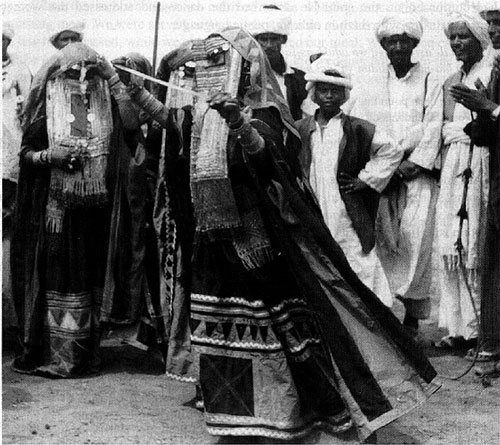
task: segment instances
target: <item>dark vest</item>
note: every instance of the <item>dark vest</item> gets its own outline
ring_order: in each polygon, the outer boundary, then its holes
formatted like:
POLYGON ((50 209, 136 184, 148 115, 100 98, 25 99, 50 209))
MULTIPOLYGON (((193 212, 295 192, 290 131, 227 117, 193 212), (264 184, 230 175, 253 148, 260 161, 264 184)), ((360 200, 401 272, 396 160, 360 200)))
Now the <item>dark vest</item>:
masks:
MULTIPOLYGON (((489 113, 479 113, 478 117, 473 123, 469 132, 471 138, 475 145, 480 146, 487 146, 490 148, 489 165, 489 184, 490 188, 489 193, 488 214, 488 218, 498 232, 500 230, 500 122, 491 120, 489 113)), ((497 104, 500 104, 500 77, 493 69, 487 92, 488 98, 497 104)))
MULTIPOLYGON (((339 152, 339 160, 337 172, 337 182, 341 173, 346 173, 355 178, 370 159, 371 146, 375 130, 375 126, 369 122, 361 119, 345 115, 341 118, 344 135, 340 143, 339 152)), ((368 188, 360 192, 354 193, 346 193, 341 190, 340 194, 352 223, 361 243, 364 254, 370 252, 375 244, 375 220, 377 212, 379 199, 379 193, 370 188, 368 188)), ((302 149, 298 156, 305 175, 309 180, 311 161, 311 133, 317 128, 313 115, 296 122, 302 141, 302 149)))
MULTIPOLYGON (((490 146, 489 170, 490 180, 489 203, 488 217, 494 224, 497 230, 500 231, 500 122, 498 118, 496 122, 489 121, 488 124, 492 126, 491 132, 493 136, 490 146)), ((490 99, 497 104, 500 104, 500 75, 493 70, 488 88, 488 94, 490 99)))
POLYGON ((293 73, 284 75, 284 81, 286 89, 286 99, 291 113, 294 120, 298 120, 302 118, 302 112, 301 107, 303 102, 307 96, 307 93, 305 89, 306 82, 304 78, 305 74, 304 72, 292 67, 293 73))

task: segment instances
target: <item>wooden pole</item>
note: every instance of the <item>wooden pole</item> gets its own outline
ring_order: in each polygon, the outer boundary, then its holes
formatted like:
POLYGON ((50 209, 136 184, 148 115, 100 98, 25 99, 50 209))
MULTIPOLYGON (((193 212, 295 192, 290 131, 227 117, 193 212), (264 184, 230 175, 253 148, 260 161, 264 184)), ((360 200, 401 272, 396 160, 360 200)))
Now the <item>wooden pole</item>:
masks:
POLYGON ((160 1, 158 1, 156 7, 155 27, 154 38, 153 52, 152 65, 152 71, 154 77, 156 74, 157 52, 158 48, 159 21, 160 15, 160 1))

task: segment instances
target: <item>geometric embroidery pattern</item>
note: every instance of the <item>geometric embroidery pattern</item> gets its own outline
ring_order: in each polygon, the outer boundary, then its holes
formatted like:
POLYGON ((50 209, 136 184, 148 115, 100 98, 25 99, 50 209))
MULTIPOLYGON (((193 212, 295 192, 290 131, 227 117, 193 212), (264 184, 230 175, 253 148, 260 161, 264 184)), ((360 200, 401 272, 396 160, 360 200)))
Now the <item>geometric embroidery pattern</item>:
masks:
POLYGON ((230 350, 245 352, 284 352, 291 358, 298 361, 308 358, 310 346, 320 344, 320 338, 314 322, 309 314, 304 310, 305 302, 297 298, 283 301, 277 306, 266 308, 262 300, 249 301, 238 297, 220 297, 191 294, 191 342, 198 348, 223 347, 230 350))
POLYGON ((52 335, 77 339, 84 339, 90 336, 92 325, 92 292, 85 292, 74 294, 64 294, 54 291, 48 291, 46 294, 46 315, 45 326, 52 335))

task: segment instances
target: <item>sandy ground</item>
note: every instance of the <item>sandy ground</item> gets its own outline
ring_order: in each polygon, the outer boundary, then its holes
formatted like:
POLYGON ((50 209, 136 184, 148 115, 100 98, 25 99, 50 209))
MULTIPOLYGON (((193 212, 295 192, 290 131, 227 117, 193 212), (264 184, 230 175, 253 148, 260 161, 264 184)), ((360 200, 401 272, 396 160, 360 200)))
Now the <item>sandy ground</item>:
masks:
MULTIPOLYGON (((4 343, 3 360, 3 443, 30 444, 156 444, 207 444, 228 443, 222 439, 208 435, 204 429, 203 414, 193 408, 194 386, 172 381, 163 375, 161 358, 157 351, 144 352, 122 343, 122 339, 127 332, 111 332, 103 343, 104 371, 96 377, 67 380, 55 380, 13 373, 9 366, 14 354, 4 343)), ((472 372, 457 382, 441 378, 443 386, 426 404, 394 423, 380 430, 378 434, 378 443, 459 444, 500 444, 500 379, 491 379, 491 386, 483 386, 481 379, 472 372)), ((430 346, 430 341, 439 339, 444 334, 437 328, 435 310, 433 316, 422 328, 422 335, 429 344, 427 351, 439 373, 457 375, 469 365, 460 355, 439 353, 430 346)), ((357 442, 353 431, 339 437, 319 432, 304 439, 302 443, 332 444, 357 442)))

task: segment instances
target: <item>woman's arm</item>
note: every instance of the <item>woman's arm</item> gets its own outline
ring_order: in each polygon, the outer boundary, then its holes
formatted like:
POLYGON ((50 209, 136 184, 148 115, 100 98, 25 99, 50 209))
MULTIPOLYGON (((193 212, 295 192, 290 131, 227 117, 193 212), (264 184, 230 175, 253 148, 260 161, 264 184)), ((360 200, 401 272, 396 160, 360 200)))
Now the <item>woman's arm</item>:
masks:
POLYGON ((20 162, 22 164, 36 168, 42 168, 55 167, 70 173, 77 171, 81 168, 81 161, 78 157, 68 153, 58 152, 48 152, 48 139, 45 119, 40 119, 25 130, 21 143, 20 162))
POLYGON ((168 116, 168 108, 166 107, 150 93, 145 88, 131 83, 127 89, 131 100, 147 113, 164 128, 167 126, 168 116))

